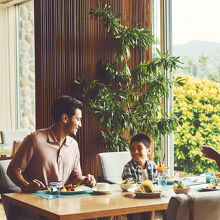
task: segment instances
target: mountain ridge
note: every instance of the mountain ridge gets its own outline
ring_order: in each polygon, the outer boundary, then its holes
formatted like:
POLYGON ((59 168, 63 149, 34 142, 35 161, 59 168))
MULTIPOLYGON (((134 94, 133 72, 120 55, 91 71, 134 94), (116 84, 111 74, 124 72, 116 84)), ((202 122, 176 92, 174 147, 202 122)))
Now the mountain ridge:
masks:
POLYGON ((201 55, 205 55, 211 58, 215 57, 217 53, 216 50, 219 50, 220 52, 220 43, 218 42, 204 41, 192 40, 194 41, 190 41, 184 44, 177 44, 173 45, 173 56, 179 56, 181 57, 188 56, 189 58, 197 60, 201 55))

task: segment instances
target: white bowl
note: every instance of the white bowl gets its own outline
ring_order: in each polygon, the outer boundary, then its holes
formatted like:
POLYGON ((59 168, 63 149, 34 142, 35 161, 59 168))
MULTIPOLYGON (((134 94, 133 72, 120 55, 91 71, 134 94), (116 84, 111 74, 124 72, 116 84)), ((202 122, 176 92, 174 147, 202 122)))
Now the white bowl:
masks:
POLYGON ((189 193, 189 192, 191 188, 190 186, 185 186, 182 188, 178 188, 174 185, 173 184, 173 189, 176 194, 185 194, 189 193))
POLYGON ((120 186, 123 191, 127 191, 128 189, 133 188, 137 186, 137 184, 120 184, 120 186))

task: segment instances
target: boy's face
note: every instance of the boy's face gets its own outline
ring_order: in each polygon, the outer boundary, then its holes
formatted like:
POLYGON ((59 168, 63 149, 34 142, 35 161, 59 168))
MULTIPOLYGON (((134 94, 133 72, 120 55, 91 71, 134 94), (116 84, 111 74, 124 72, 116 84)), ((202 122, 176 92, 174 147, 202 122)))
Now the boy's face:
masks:
POLYGON ((141 142, 132 142, 130 146, 130 153, 133 160, 137 162, 142 160, 146 160, 147 156, 148 150, 145 145, 141 142))

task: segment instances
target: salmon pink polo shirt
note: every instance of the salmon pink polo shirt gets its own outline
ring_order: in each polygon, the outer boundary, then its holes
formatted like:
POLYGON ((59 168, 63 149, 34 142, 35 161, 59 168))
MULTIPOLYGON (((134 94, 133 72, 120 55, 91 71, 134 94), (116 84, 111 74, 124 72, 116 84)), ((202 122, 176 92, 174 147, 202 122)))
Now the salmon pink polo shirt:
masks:
POLYGON ((38 130, 37 131, 27 136, 22 143, 9 165, 20 170, 21 170, 23 177, 29 182, 35 179, 39 180, 47 186, 50 182, 61 181, 62 186, 66 183, 70 176, 82 175, 80 163, 80 155, 78 147, 78 144, 75 139, 69 136, 66 137, 61 147, 56 139, 51 127, 47 128, 38 130))

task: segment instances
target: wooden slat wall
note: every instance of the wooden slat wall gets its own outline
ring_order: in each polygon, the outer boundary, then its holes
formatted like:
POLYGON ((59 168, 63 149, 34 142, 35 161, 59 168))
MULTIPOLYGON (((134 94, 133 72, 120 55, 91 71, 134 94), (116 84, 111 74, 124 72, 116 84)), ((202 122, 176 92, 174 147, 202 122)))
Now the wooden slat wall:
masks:
MULTIPOLYGON (((35 67, 36 77, 36 125, 37 129, 49 126, 52 122, 50 111, 53 103, 56 98, 64 94, 72 95, 72 81, 81 77, 85 78, 94 79, 96 70, 96 65, 99 60, 111 60, 113 50, 116 46, 109 36, 107 36, 103 27, 103 22, 94 20, 88 13, 90 9, 97 7, 98 0, 35 0, 35 57, 36 63, 35 67)), ((98 139, 100 132, 94 118, 88 111, 85 102, 85 108, 83 120, 83 126, 77 137, 81 154, 82 167, 84 174, 89 173, 93 173, 96 177, 97 171, 95 155, 99 152, 105 151, 98 139)), ((100 0, 103 7, 105 3, 112 4, 114 13, 122 13, 122 23, 128 26, 140 23, 151 28, 152 20, 152 5, 151 0, 100 0)), ((140 52, 134 49, 130 63, 131 68, 142 60, 151 59, 151 51, 140 52)))

